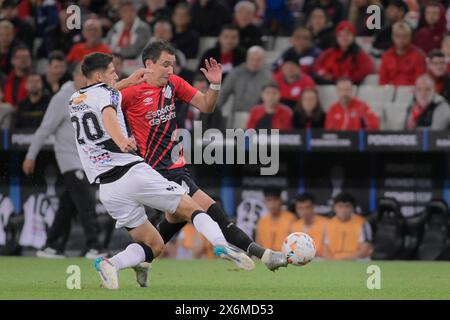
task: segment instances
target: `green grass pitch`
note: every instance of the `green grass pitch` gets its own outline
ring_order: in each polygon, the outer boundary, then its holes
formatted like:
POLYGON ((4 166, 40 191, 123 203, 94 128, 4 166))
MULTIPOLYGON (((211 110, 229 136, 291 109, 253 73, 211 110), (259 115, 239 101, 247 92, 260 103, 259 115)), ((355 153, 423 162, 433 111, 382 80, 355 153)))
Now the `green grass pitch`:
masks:
POLYGON ((236 270, 230 262, 218 260, 198 260, 194 261, 156 260, 153 264, 150 288, 138 288, 132 270, 121 270, 120 275, 120 291, 110 291, 100 288, 100 277, 94 270, 92 261, 83 259, 48 260, 33 258, 22 258, 0 257, 0 299, 165 299, 169 300, 180 299, 366 299, 450 299, 450 262, 335 262, 315 261, 304 267, 290 266, 274 273, 268 271, 259 261, 255 270, 249 272, 236 270), (69 276, 66 272, 69 265, 79 265, 81 272, 81 290, 68 290, 65 284, 69 276), (369 290, 366 285, 368 277, 367 268, 371 264, 379 265, 381 272, 381 290, 369 290))

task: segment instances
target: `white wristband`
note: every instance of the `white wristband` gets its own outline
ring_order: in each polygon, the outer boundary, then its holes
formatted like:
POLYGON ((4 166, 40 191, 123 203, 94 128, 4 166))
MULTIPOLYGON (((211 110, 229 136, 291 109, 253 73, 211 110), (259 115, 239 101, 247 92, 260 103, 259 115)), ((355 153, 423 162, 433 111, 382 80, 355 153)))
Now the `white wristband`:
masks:
POLYGON ((209 88, 213 90, 218 91, 221 89, 221 84, 216 84, 210 83, 209 88))

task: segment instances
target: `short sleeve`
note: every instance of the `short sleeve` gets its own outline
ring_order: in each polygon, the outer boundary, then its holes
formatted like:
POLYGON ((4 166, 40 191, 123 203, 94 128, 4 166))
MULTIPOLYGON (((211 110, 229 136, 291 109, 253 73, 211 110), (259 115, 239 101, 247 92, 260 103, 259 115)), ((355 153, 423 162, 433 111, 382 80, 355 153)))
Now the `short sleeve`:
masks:
POLYGON ((175 91, 175 97, 179 99, 186 103, 190 103, 192 99, 197 92, 198 90, 190 85, 190 84, 180 77, 176 75, 173 75, 170 80, 173 83, 175 91))
POLYGON ((136 97, 135 90, 133 86, 130 86, 120 91, 122 95, 122 102, 121 106, 123 110, 125 110, 134 104, 136 99, 134 98, 136 97))
POLYGON ((116 112, 120 103, 120 92, 117 90, 113 88, 109 87, 103 87, 101 91, 100 90, 99 94, 98 98, 97 96, 99 109, 103 112, 104 109, 108 107, 112 107, 116 112))

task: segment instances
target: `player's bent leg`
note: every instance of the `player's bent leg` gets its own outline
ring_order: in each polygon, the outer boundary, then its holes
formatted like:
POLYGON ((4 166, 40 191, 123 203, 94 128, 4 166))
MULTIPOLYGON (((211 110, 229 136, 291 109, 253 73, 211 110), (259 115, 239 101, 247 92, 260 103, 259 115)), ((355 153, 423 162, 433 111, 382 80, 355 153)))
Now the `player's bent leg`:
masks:
POLYGON ((204 235, 207 240, 214 246, 214 254, 218 257, 232 261, 240 268, 246 270, 250 270, 254 269, 254 262, 248 257, 246 253, 228 244, 218 224, 209 216, 201 210, 199 206, 193 199, 186 195, 183 195, 177 208, 174 215, 181 218, 190 219, 197 231, 204 235))
POLYGON ((194 201, 204 208, 207 208, 207 213, 212 219, 218 223, 227 241, 239 248, 260 259, 265 264, 268 269, 272 271, 276 270, 280 267, 286 267, 288 263, 286 255, 281 252, 278 252, 262 247, 256 243, 242 230, 229 220, 226 214, 218 203, 217 203, 208 195, 199 188, 192 197, 194 201))
POLYGON ((109 259, 100 258, 95 261, 95 267, 99 273, 103 282, 104 287, 111 289, 119 289, 118 276, 118 271, 132 266, 136 272, 136 277, 139 285, 143 287, 147 286, 149 266, 153 259, 160 254, 164 246, 163 242, 157 231, 149 221, 147 221, 140 226, 133 228, 128 228, 131 236, 135 242, 127 246, 127 248, 109 259), (143 264, 145 262, 148 264, 143 264))

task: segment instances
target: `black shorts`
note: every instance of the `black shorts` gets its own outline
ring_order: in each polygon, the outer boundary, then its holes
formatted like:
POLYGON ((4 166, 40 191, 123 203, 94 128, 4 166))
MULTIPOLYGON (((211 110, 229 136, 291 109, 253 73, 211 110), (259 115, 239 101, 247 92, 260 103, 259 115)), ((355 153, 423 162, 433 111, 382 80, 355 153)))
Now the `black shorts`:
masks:
POLYGON ((192 178, 188 169, 184 167, 180 167, 182 168, 178 168, 169 170, 162 170, 158 171, 161 175, 170 181, 176 182, 177 183, 187 190, 188 195, 192 197, 195 192, 200 189, 192 178))

